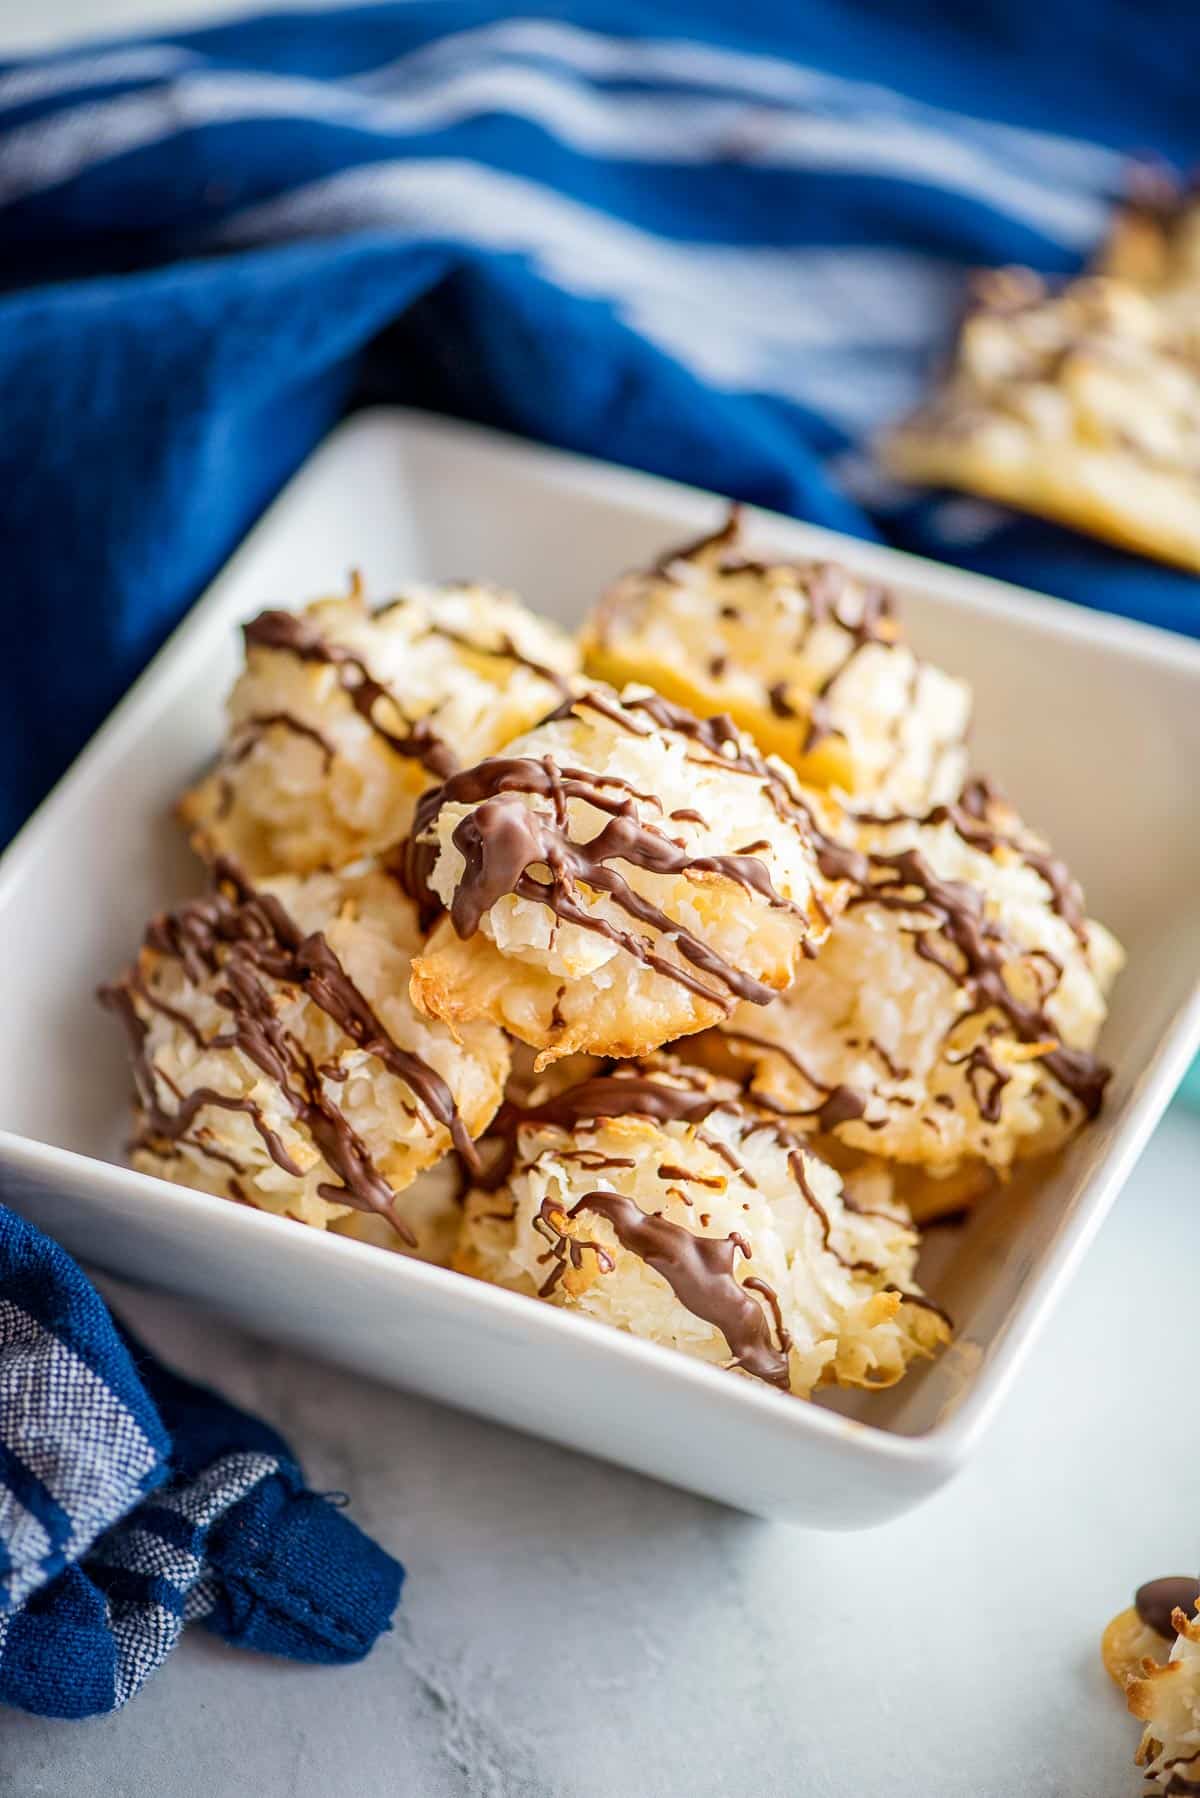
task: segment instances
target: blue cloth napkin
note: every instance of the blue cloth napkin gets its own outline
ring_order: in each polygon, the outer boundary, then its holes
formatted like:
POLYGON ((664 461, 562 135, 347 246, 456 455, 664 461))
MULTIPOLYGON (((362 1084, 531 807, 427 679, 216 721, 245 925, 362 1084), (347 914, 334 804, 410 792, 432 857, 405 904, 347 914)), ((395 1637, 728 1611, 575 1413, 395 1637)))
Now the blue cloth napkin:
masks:
POLYGON ((334 1664, 358 1661, 389 1624, 404 1574, 398 1563, 356 1528, 328 1498, 309 1492, 285 1442, 270 1428, 165 1368, 114 1323, 97 1292, 59 1246, 0 1206, 0 1702, 52 1717, 79 1718, 121 1707, 165 1658, 187 1622, 199 1622, 231 1643, 304 1661, 334 1664))

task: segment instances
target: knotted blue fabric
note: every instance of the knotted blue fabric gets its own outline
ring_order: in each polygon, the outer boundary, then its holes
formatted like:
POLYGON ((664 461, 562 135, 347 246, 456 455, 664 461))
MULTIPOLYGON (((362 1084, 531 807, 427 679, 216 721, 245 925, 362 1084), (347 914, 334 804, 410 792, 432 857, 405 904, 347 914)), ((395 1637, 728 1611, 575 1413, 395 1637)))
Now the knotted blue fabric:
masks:
POLYGON ((269 1427, 165 1368, 114 1323, 99 1295, 67 1255, 33 1227, 0 1206, 0 1702, 52 1717, 78 1718, 117 1709, 133 1695, 174 1646, 186 1623, 196 1622, 237 1645, 312 1663, 345 1663, 360 1659, 389 1625, 403 1578, 402 1568, 326 1498, 309 1491, 286 1443, 269 1427))

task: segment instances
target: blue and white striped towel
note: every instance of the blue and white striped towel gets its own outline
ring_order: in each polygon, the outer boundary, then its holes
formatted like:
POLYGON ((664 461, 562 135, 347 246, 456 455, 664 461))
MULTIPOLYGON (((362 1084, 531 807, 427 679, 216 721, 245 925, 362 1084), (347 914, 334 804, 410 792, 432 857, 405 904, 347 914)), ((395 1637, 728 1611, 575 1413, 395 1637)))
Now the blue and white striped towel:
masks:
MULTIPOLYGON (((1168 30, 1130 0, 1047 0, 1026 9, 957 0, 657 0, 652 14, 631 0, 530 0, 514 18, 486 0, 415 0, 235 24, 0 67, 0 527, 6 588, 0 679, 0 842, 19 824, 288 475, 349 404, 381 396, 462 414, 1185 630, 1200 631, 1196 581, 971 500, 913 499, 880 481, 866 450, 873 433, 915 400, 973 266, 1020 259, 1052 273, 1077 269, 1099 237, 1128 152, 1153 149, 1189 165, 1200 150, 1195 84, 1200 16, 1175 11, 1168 30)), ((334 1659, 362 1652, 394 1603, 399 1570, 310 1494, 275 1435, 133 1356, 68 1260, 9 1215, 0 1220, 0 1698, 73 1715, 118 1704, 166 1651, 188 1616, 254 1645, 334 1659)))
POLYGON ((78 1718, 121 1707, 170 1652, 186 1623, 197 1622, 236 1644, 310 1662, 343 1663, 360 1659, 390 1622, 404 1572, 326 1499, 308 1490, 285 1442, 267 1426, 168 1371, 115 1326, 97 1292, 61 1248, 0 1206, 0 1701, 47 1716, 78 1718))

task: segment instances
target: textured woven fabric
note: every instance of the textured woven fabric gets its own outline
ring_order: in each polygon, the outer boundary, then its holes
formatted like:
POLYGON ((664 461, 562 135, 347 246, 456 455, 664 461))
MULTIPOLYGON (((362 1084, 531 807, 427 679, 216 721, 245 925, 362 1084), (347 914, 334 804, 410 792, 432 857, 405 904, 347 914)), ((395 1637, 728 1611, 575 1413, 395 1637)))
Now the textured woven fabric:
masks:
POLYGON ((1126 0, 1016 8, 970 0, 662 0, 528 4, 515 18, 483 0, 413 2, 265 19, 0 68, 0 514, 10 635, 0 662, 1 837, 12 829, 82 743, 279 486, 348 404, 369 394, 464 414, 1187 631, 1200 629, 1196 579, 971 500, 905 496, 880 481, 864 449, 874 431, 912 404, 953 322, 968 267, 1020 260, 1059 273, 1078 268, 1096 243, 1131 150, 1156 150, 1188 165, 1200 151, 1193 76, 1200 20, 1176 9, 1169 33, 1126 0))
POLYGON ((116 1326, 96 1291, 62 1249, 0 1206, 0 1702, 56 1717, 82 1717, 116 1709, 134 1694, 193 1620, 240 1645, 305 1661, 343 1663, 360 1659, 390 1622, 403 1576, 401 1568, 324 1497, 309 1492, 285 1442, 266 1425, 167 1370, 116 1326))

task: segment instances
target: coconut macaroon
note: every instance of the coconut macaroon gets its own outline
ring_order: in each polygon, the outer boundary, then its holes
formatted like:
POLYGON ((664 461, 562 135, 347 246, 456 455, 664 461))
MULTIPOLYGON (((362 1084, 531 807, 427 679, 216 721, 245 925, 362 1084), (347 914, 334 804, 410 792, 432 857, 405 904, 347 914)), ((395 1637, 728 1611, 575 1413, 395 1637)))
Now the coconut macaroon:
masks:
POLYGON ((823 938, 843 888, 822 871, 809 822, 781 767, 769 766, 727 718, 700 721, 643 688, 616 693, 598 686, 577 697, 505 751, 431 790, 419 804, 405 870, 410 892, 448 911, 413 964, 412 996, 423 1011, 456 1027, 486 1017, 538 1051, 541 1065, 568 1054, 635 1055, 715 1023, 741 1001, 762 1005, 788 984, 798 960, 823 938))
MULTIPOLYGON (((356 1212, 371 1213, 413 1250, 424 1246, 406 1208, 406 1190, 453 1149, 477 1166, 473 1140, 487 1126, 501 1099, 510 1059, 503 1034, 485 1022, 463 1027, 456 1035, 417 1013, 407 992, 411 958, 420 941, 415 909, 389 876, 366 864, 335 874, 281 877, 254 887, 228 864, 219 864, 213 892, 151 922, 137 964, 100 996, 127 1028, 135 1083, 134 1165, 148 1172, 321 1227, 335 1227, 356 1212)), ((431 1187, 414 1195, 413 1213, 428 1237, 444 1202, 431 1187)))
POLYGON ((1184 185, 1163 166, 1134 168, 1130 193, 1116 212, 1096 266, 1099 273, 1149 288, 1200 284, 1200 192, 1195 185, 1184 185))
POLYGON ((347 598, 322 600, 300 613, 268 611, 244 626, 246 664, 229 697, 226 745, 217 767, 180 802, 179 812, 201 856, 232 855, 251 877, 335 867, 392 844, 408 831, 417 797, 432 783, 488 754, 551 711, 568 690, 578 659, 574 643, 507 593, 477 585, 413 589, 388 604, 370 609, 357 578, 347 598))
POLYGON ((449 1266, 461 1229, 463 1201, 466 1188, 466 1170, 460 1157, 454 1153, 421 1174, 404 1190, 400 1202, 405 1234, 383 1212, 354 1210, 331 1220, 327 1226, 329 1233, 442 1266, 449 1266))
POLYGON ((1102 1655, 1107 1670, 1123 1689, 1130 1713, 1146 1726, 1134 1761, 1146 1780, 1173 1794, 1200 1793, 1200 1617, 1192 1615, 1200 1596, 1200 1582, 1187 1576, 1153 1580, 1138 1591, 1134 1607, 1113 1619, 1103 1634, 1102 1655))
POLYGON ((1200 346, 1195 271, 1157 284, 1090 275, 1056 289, 1029 271, 1008 269, 980 278, 945 381, 929 403, 885 440, 880 451, 891 472, 906 480, 965 489, 1025 509, 1161 560, 1200 570, 1200 346))
POLYGON ((744 547, 736 507, 723 529, 691 546, 667 553, 653 569, 628 575, 616 584, 594 613, 583 634, 585 669, 616 685, 641 680, 702 715, 727 712, 765 751, 783 757, 805 781, 911 811, 955 796, 966 772, 965 735, 972 705, 969 685, 920 660, 903 640, 894 597, 888 590, 833 564, 754 561, 744 547))
POLYGON ((513 1158, 505 1187, 467 1196, 457 1268, 805 1397, 821 1383, 881 1388, 897 1381, 916 1356, 933 1354, 949 1337, 948 1321, 913 1285, 917 1235, 903 1213, 849 1209, 838 1177, 778 1122, 745 1104, 736 1085, 662 1058, 623 1064, 509 1114, 513 1158))
POLYGON ((1099 1108, 1108 1073, 1092 1053, 1106 1014, 1106 996, 1123 954, 1105 927, 1085 917, 1081 892, 1064 867, 986 783, 972 782, 959 801, 918 818, 858 823, 859 884, 816 961, 802 964, 787 996, 764 1010, 742 1006, 698 1051, 716 1066, 740 1065, 756 1098, 785 1112, 792 1127, 828 1136, 844 1147, 916 1168, 936 1178, 904 1193, 919 1216, 955 1208, 979 1189, 979 1170, 1008 1171, 1014 1159, 1054 1149, 1099 1108))
POLYGON ((1136 1592, 1133 1605, 1113 1618, 1106 1627, 1102 1638, 1101 1655, 1106 1670, 1118 1686, 1124 1688, 1130 1679, 1142 1672, 1145 1661, 1161 1662, 1175 1642, 1180 1630, 1174 1619, 1178 1611, 1188 1618, 1200 1602, 1200 1580, 1190 1575, 1162 1577, 1143 1584, 1136 1592))

